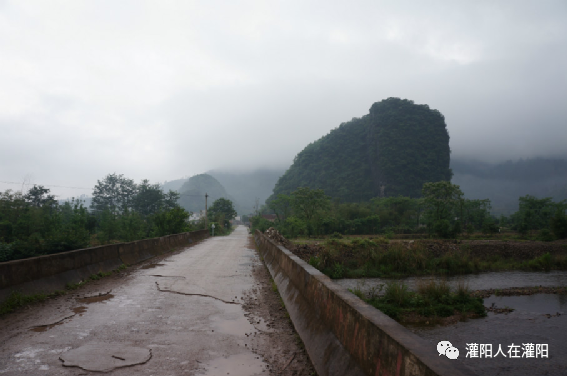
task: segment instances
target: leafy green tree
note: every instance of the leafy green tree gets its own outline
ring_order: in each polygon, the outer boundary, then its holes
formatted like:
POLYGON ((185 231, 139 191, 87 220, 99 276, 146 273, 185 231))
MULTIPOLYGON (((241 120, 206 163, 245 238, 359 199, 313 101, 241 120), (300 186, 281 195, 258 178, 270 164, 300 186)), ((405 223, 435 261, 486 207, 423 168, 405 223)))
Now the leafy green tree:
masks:
POLYGON ((49 205, 53 205, 56 203, 55 196, 47 194, 51 191, 50 190, 40 185, 38 186, 34 185, 23 198, 32 205, 38 207, 49 205))
POLYGON ((551 221, 551 229, 553 233, 557 238, 562 239, 567 238, 567 217, 565 214, 565 212, 557 211, 551 221))
POLYGON ((158 212, 154 217, 154 221, 156 226, 155 236, 163 236, 167 235, 180 233, 188 231, 189 227, 188 220, 191 214, 184 209, 180 207, 175 208, 170 210, 158 212))
POLYGON ((236 217, 237 213, 235 209, 231 200, 224 198, 219 198, 213 202, 212 206, 208 209, 208 213, 209 221, 214 222, 219 222, 220 217, 224 214, 224 219, 223 223, 225 226, 228 222, 236 217))
POLYGON ((446 181, 441 181, 434 183, 426 183, 423 185, 422 194, 424 198, 426 209, 425 213, 428 219, 430 229, 435 231, 439 236, 444 237, 448 236, 447 228, 451 228, 451 224, 462 201, 463 193, 458 186, 446 181))
POLYGON ((161 189, 159 184, 150 184, 148 179, 144 179, 137 186, 136 193, 132 200, 132 209, 144 216, 147 216, 155 213, 162 207, 164 199, 164 194, 161 189))
POLYGON ((286 220, 290 216, 292 208, 292 198, 288 195, 282 194, 278 194, 276 198, 268 203, 268 207, 273 210, 277 217, 278 221, 282 222, 286 220))
POLYGON ((323 190, 319 189, 311 189, 307 187, 301 187, 292 193, 292 205, 295 216, 305 222, 309 236, 315 233, 318 229, 320 220, 325 210, 329 209, 330 205, 330 198, 324 194, 323 190))
POLYGON ((125 177, 122 174, 118 175, 114 173, 108 175, 102 180, 98 180, 93 190, 93 195, 91 208, 97 211, 102 212, 107 209, 114 215, 124 212, 132 207, 134 197, 137 191, 137 187, 133 180, 125 177))
POLYGON ((527 234, 533 230, 548 229, 552 220, 556 212, 567 205, 565 200, 559 203, 555 203, 551 197, 539 199, 531 195, 527 195, 519 198, 519 210, 511 216, 514 222, 514 226, 520 233, 527 234))

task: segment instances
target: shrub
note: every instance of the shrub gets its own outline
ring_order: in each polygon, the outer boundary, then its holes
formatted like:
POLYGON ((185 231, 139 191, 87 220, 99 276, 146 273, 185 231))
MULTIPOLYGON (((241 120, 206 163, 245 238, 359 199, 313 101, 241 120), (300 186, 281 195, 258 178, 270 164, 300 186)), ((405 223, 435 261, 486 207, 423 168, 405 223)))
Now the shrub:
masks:
POLYGON ((547 229, 542 229, 539 233, 537 237, 537 240, 549 242, 554 240, 554 237, 551 232, 547 229))
POLYGON ((333 265, 331 273, 331 278, 336 279, 338 279, 343 278, 345 270, 344 271, 344 267, 340 262, 339 264, 338 262, 333 265))
POLYGON ((338 233, 339 232, 335 232, 329 237, 332 239, 343 239, 343 238, 342 234, 338 233))

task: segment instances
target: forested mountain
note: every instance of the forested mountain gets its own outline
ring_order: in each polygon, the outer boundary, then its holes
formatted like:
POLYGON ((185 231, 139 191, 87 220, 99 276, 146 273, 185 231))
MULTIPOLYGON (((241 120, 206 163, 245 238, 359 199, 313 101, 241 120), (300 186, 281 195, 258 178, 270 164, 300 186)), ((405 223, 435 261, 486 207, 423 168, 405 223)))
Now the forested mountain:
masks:
POLYGON ((518 210, 518 198, 529 194, 540 198, 551 197, 556 201, 567 199, 567 159, 539 158, 533 159, 523 159, 494 164, 471 160, 455 159, 451 160, 451 167, 454 173, 452 183, 459 185, 467 198, 476 199, 490 198, 493 214, 503 214, 508 215, 518 210))
POLYGON ((234 199, 234 204, 237 211, 240 215, 253 213, 257 198, 259 206, 263 205, 265 201, 271 194, 278 179, 284 174, 285 170, 281 169, 260 169, 250 172, 234 172, 215 170, 206 172, 215 178, 224 186, 226 190, 234 199))
POLYGON ((179 204, 188 211, 195 213, 199 213, 201 210, 205 210, 205 193, 209 194, 208 201, 209 207, 216 200, 220 198, 225 198, 233 200, 231 196, 226 191, 224 187, 213 177, 207 174, 200 174, 190 178, 179 188, 180 195, 179 204))
POLYGON ((293 164, 278 181, 269 200, 275 198, 277 194, 289 194, 297 188, 304 186, 314 189, 323 189, 327 195, 349 202, 364 201, 377 196, 400 196, 419 197, 423 183, 451 179, 449 137, 443 115, 439 111, 430 109, 427 105, 416 105, 413 101, 396 98, 389 98, 372 105, 369 114, 342 124, 327 135, 309 145, 295 157, 293 164))
POLYGON ((181 178, 183 179, 178 179, 164 182, 161 186, 161 189, 165 192, 171 190, 179 192, 184 183, 189 179, 187 178, 181 178))

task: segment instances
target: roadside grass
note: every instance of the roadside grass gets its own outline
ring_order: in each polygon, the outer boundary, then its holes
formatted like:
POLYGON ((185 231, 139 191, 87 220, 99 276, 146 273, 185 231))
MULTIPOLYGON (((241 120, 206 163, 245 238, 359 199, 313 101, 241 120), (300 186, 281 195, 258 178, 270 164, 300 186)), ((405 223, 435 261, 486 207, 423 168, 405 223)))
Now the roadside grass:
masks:
POLYGON ((498 255, 489 255, 482 257, 469 251, 466 245, 462 245, 459 249, 440 254, 433 252, 423 243, 390 242, 386 239, 380 238, 374 240, 362 238, 355 239, 332 239, 324 241, 322 250, 315 256, 311 256, 308 263, 333 279, 348 278, 399 278, 408 276, 427 275, 452 275, 469 274, 490 271, 521 270, 534 271, 567 270, 567 255, 553 255, 547 253, 529 260, 518 260, 511 258, 504 258, 498 255))
POLYGON ((119 272, 127 268, 127 266, 123 264, 116 269, 110 272, 101 272, 93 274, 86 279, 77 283, 67 283, 64 290, 59 290, 49 293, 24 294, 16 290, 11 292, 0 304, 0 317, 15 311, 21 307, 45 301, 45 300, 66 294, 79 288, 91 282, 111 275, 119 272))
POLYGON ((411 314, 415 322, 416 317, 425 321, 431 318, 443 318, 455 315, 462 317, 485 317, 486 313, 482 298, 473 297, 465 284, 460 284, 453 292, 444 280, 439 282, 432 280, 420 282, 415 292, 409 290, 405 284, 398 282, 391 282, 385 285, 384 295, 367 297, 358 290, 351 291, 356 295, 395 320, 402 322, 411 314))

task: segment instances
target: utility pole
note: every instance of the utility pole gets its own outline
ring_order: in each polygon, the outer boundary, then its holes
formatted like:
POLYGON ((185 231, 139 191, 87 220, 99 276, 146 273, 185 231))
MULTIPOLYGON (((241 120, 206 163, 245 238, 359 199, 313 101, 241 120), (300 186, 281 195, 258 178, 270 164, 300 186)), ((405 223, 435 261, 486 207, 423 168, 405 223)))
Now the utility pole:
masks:
POLYGON ((205 209, 205 221, 206 227, 208 230, 208 224, 207 207, 207 201, 208 195, 206 192, 205 197, 206 202, 205 209))

